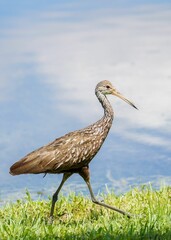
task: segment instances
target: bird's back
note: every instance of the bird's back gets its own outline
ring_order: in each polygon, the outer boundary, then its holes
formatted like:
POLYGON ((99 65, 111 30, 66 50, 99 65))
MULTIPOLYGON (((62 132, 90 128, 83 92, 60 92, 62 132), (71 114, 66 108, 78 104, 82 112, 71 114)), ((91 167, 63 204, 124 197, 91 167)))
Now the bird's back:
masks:
POLYGON ((69 133, 57 139, 49 144, 42 147, 30 153, 20 160, 11 166, 10 171, 11 175, 15 175, 27 173, 60 173, 68 171, 76 171, 80 168, 88 164, 96 154, 100 148, 107 135, 109 129, 104 124, 104 120, 103 118, 96 123, 84 129, 69 133))

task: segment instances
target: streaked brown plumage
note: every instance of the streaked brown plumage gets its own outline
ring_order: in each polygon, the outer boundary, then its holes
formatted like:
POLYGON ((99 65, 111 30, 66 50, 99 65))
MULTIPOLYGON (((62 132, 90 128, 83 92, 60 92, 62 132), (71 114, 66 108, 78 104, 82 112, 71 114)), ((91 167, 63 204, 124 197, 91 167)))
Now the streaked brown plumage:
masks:
POLYGON ((42 147, 30 153, 20 160, 11 166, 10 171, 11 175, 15 175, 31 173, 35 174, 42 173, 63 173, 63 178, 60 185, 57 190, 53 196, 50 217, 53 218, 54 207, 58 197, 58 194, 64 183, 73 173, 79 173, 83 178, 87 184, 88 188, 90 192, 92 201, 95 203, 119 212, 125 215, 130 216, 129 214, 119 209, 96 200, 94 195, 90 184, 89 169, 89 164, 90 162, 99 150, 103 143, 111 127, 113 119, 113 110, 106 96, 106 95, 111 94, 117 96, 136 108, 135 105, 121 95, 112 85, 109 81, 105 80, 98 83, 95 90, 96 95, 102 105, 104 109, 104 116, 100 120, 93 124, 83 129, 77 131, 71 132, 57 139, 49 144, 42 147))

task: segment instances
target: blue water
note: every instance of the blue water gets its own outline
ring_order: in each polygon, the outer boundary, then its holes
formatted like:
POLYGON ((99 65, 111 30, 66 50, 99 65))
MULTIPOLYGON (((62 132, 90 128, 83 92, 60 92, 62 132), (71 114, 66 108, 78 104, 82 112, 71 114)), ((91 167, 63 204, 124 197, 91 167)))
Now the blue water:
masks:
MULTIPOLYGON (((12 164, 30 152, 39 147, 70 131, 80 129, 97 120, 102 116, 103 111, 94 94, 94 89, 98 81, 108 79, 119 87, 118 91, 125 92, 138 107, 139 111, 134 110, 124 102, 114 99, 110 100, 116 112, 116 117, 110 133, 102 148, 90 165, 92 186, 96 195, 102 192, 113 191, 117 194, 123 194, 133 187, 151 183, 154 189, 164 185, 171 185, 171 151, 170 142, 171 130, 170 99, 171 93, 170 78, 171 74, 170 61, 171 52, 170 43, 170 3, 166 1, 135 1, 124 2, 114 1, 109 6, 109 1, 79 1, 57 1, 17 1, 11 8, 8 0, 0 8, 0 50, 1 54, 0 65, 0 205, 25 197, 26 188, 34 199, 47 199, 57 188, 61 180, 62 175, 47 175, 44 179, 42 175, 29 175, 13 176, 9 175, 9 169, 12 164)), ((74 175, 67 181, 62 190, 62 194, 67 194, 71 191, 89 196, 86 185, 78 175, 74 175)))
MULTIPOLYGON (((134 187, 139 187, 144 184, 150 184, 157 189, 162 186, 171 185, 170 168, 170 162, 161 161, 160 157, 152 160, 155 149, 145 147, 145 155, 133 154, 126 155, 108 148, 108 146, 114 138, 113 139, 112 133, 100 151, 90 164, 91 177, 91 181, 94 192, 97 196, 100 193, 108 193, 108 191, 112 191, 118 194, 123 194, 134 187), (146 156, 146 152, 148 152, 148 157, 146 156)), ((43 179, 43 174, 35 175, 30 174, 17 176, 11 176, 7 171, 9 170, 5 164, 3 171, 3 177, 1 174, 0 191, 0 204, 1 206, 11 201, 15 201, 26 196, 26 189, 30 192, 33 199, 48 199, 56 190, 61 180, 62 175, 54 174, 48 174, 43 179)), ((64 185, 61 191, 62 194, 67 194, 74 191, 77 194, 82 194, 90 196, 85 183, 78 174, 75 174, 70 177, 64 185)))

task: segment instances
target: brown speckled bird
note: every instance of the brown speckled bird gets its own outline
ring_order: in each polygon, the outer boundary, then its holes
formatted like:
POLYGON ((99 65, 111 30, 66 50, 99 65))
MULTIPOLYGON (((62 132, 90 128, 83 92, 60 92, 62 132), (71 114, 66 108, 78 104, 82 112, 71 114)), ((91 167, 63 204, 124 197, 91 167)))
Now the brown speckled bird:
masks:
POLYGON ((104 116, 100 120, 93 124, 83 129, 71 132, 40 148, 30 153, 20 160, 12 165, 10 169, 10 174, 15 175, 32 173, 33 174, 37 174, 42 173, 46 174, 49 173, 58 174, 63 173, 63 177, 61 182, 57 190, 54 194, 52 198, 52 203, 50 215, 50 218, 53 219, 53 216, 55 204, 58 198, 59 191, 60 191, 65 181, 74 173, 78 173, 85 181, 89 189, 92 201, 97 204, 111 209, 130 217, 130 214, 124 211, 112 206, 108 205, 103 202, 99 202, 95 197, 92 190, 90 182, 89 164, 90 162, 99 150, 107 136, 112 124, 114 114, 111 105, 106 96, 106 95, 111 94, 116 96, 122 99, 129 104, 135 108, 136 108, 134 104, 121 95, 112 85, 109 81, 105 80, 98 83, 95 89, 95 93, 102 106, 104 109, 104 116))

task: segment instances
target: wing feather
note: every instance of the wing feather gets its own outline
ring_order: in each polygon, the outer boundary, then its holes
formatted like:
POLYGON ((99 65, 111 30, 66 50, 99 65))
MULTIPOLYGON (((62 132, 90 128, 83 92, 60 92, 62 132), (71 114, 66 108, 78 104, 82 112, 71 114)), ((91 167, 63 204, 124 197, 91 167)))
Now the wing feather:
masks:
POLYGON ((57 139, 49 144, 42 147, 30 153, 20 160, 12 165, 9 172, 13 175, 17 175, 27 173, 58 173, 78 168, 84 165, 90 161, 95 154, 91 152, 92 146, 92 138, 89 133, 79 131, 75 131, 65 135, 57 139))

